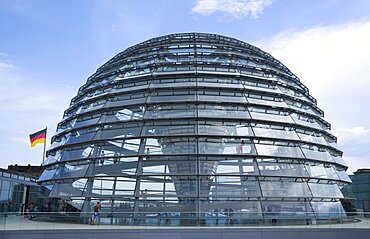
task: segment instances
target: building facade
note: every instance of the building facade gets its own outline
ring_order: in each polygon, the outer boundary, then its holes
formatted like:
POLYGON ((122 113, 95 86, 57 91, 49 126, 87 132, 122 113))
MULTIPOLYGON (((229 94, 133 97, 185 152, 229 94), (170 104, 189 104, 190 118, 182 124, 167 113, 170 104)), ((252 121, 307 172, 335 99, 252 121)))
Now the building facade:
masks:
POLYGON ((279 220, 294 219, 345 217, 344 211, 340 201, 343 197, 340 189, 351 182, 346 172, 347 167, 341 157, 342 153, 336 146, 336 138, 330 131, 330 125, 324 118, 324 114, 308 90, 290 70, 269 54, 254 46, 236 39, 213 34, 185 33, 154 38, 131 47, 118 54, 97 70, 79 90, 66 111, 49 148, 40 181, 51 189, 50 197, 65 198, 82 211, 89 211, 95 201, 102 201, 103 210, 126 213, 127 217, 138 218, 158 217, 181 218, 177 223, 191 223, 192 218, 203 218, 205 223, 209 223, 216 217, 219 223, 238 223, 254 219, 263 220, 275 219, 279 212, 279 220))
POLYGON ((24 212, 26 209, 28 204, 35 203, 39 199, 42 194, 43 190, 36 182, 37 179, 24 174, 11 171, 3 169, 0 169, 0 214, 4 213, 13 212, 24 212))
MULTIPOLYGON (((352 181, 354 183, 350 185, 349 190, 354 193, 353 194, 354 199, 353 202, 354 205, 357 210, 362 211, 368 213, 370 212, 370 169, 358 169, 353 175, 349 175, 352 181)), ((370 217, 370 215, 365 215, 369 217, 370 217)))

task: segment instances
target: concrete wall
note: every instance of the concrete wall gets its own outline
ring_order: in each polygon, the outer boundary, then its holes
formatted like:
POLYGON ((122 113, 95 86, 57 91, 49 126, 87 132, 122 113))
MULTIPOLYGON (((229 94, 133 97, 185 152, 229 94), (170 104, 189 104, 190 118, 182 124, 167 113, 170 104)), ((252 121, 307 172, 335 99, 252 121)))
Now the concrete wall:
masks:
POLYGON ((293 239, 370 239, 370 229, 313 229, 297 228, 293 229, 285 228, 276 229, 264 228, 243 229, 233 228, 216 228, 218 229, 205 228, 159 229, 92 229, 90 230, 23 230, 13 231, 9 230, 0 232, 0 239, 88 239, 115 239, 117 238, 132 239, 194 239, 198 238, 205 239, 293 239))

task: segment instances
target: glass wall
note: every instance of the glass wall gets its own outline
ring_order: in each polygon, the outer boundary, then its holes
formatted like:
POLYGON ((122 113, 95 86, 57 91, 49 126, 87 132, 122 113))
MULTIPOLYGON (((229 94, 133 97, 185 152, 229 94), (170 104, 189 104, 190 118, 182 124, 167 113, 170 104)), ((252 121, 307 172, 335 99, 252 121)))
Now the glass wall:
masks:
POLYGON ((351 182, 345 171, 347 167, 341 158, 342 152, 336 148, 336 137, 329 132, 330 125, 323 117, 323 112, 302 82, 280 62, 258 48, 235 39, 211 34, 176 34, 153 39, 134 46, 121 53, 97 70, 79 90, 58 126, 51 148, 47 152, 48 157, 44 165, 45 169, 39 181, 51 188, 50 197, 66 199, 81 211, 89 212, 96 201, 102 201, 102 210, 130 213, 130 223, 146 222, 146 217, 177 217, 179 225, 190 223, 195 216, 202 217, 206 223, 216 223, 216 219, 225 224, 230 224, 257 218, 269 220, 278 212, 303 220, 318 215, 323 218, 331 211, 341 212, 340 200, 345 198, 339 190, 351 182))
POLYGON ((42 194, 43 190, 36 183, 36 179, 26 176, 17 174, 6 170, 0 169, 0 213, 13 212, 22 212, 26 210, 27 206, 31 201, 36 202, 38 197, 39 199, 42 194))

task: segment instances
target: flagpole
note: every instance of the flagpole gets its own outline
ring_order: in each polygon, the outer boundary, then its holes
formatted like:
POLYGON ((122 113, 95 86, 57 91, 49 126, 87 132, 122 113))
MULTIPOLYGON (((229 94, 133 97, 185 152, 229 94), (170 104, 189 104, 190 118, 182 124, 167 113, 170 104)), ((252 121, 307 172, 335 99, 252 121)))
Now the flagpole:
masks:
POLYGON ((45 140, 44 144, 43 153, 42 164, 41 165, 45 164, 44 163, 45 157, 46 145, 46 141, 47 137, 46 139, 47 131, 47 125, 46 128, 45 140))

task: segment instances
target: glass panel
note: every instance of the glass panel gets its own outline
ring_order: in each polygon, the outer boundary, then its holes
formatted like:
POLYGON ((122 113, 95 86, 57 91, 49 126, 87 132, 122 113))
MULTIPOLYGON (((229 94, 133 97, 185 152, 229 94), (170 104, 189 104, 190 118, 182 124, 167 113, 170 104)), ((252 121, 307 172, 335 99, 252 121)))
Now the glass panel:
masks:
MULTIPOLYGON (((97 133, 96 139, 109 139, 118 138, 133 137, 138 136, 140 135, 141 127, 125 128, 124 129, 121 125, 121 128, 118 128, 118 126, 114 126, 116 127, 112 127, 112 129, 107 128, 97 133)), ((106 127, 109 127, 107 124, 106 127)))
POLYGON ((252 119, 263 120, 277 122, 290 123, 294 123, 293 119, 288 115, 282 115, 268 114, 256 112, 250 112, 251 116, 252 119))
MULTIPOLYGON (((69 121, 58 126, 57 132, 56 132, 57 134, 61 133, 65 131, 73 128, 76 122, 76 119, 73 119, 69 121)), ((64 120, 70 117, 68 116, 66 116, 62 119, 64 120)))
POLYGON ((256 136, 261 137, 273 138, 278 139, 286 139, 299 140, 299 138, 294 130, 279 130, 268 128, 264 128, 254 127, 253 130, 256 136))
MULTIPOLYGON (((214 174, 216 170, 218 163, 217 161, 200 161, 199 164, 199 172, 202 174, 214 174)), ((195 167, 194 169, 196 169, 195 167)))
POLYGON ((337 156, 333 156, 334 161, 339 164, 344 166, 348 166, 347 165, 343 159, 341 158, 343 157, 337 156))
POLYGON ((72 183, 61 183, 55 184, 51 192, 50 193, 50 197, 68 197, 72 196, 77 197, 81 197, 87 181, 86 179, 80 179, 76 181, 75 181, 72 183))
POLYGON ((196 110, 195 105, 151 105, 153 106, 148 106, 146 109, 144 118, 149 119, 164 118, 168 118, 173 119, 171 118, 191 117, 195 117, 196 115, 196 110))
POLYGON ((152 138, 148 138, 147 140, 146 138, 146 142, 145 146, 144 151, 146 154, 163 154, 160 144, 158 141, 158 139, 152 138))
POLYGON ((78 143, 82 143, 87 141, 91 141, 94 137, 98 128, 94 128, 90 129, 93 132, 86 132, 86 129, 85 132, 78 131, 74 131, 68 138, 65 144, 65 145, 78 143))
POLYGON ((274 202, 262 201, 261 203, 265 218, 288 218, 293 220, 301 217, 306 218, 308 213, 312 212, 311 205, 307 202, 283 202, 285 203, 278 202, 274 202), (275 214, 278 213, 280 214, 275 214))
POLYGON ((120 177, 117 177, 116 182, 115 195, 130 195, 130 196, 134 194, 135 187, 136 183, 136 179, 120 177))
POLYGON ((303 165, 304 164, 290 164, 271 162, 265 162, 261 161, 263 162, 258 162, 259 170, 261 175, 270 175, 283 177, 287 176, 308 177, 308 175, 303 165))
POLYGON ((345 170, 339 169, 336 170, 336 171, 341 181, 342 180, 346 182, 352 183, 352 181, 347 174, 345 170))
POLYGON ((198 78, 198 86, 201 87, 215 87, 226 88, 239 89, 243 89, 243 85, 241 84, 239 80, 234 79, 220 78, 198 78))
POLYGON ((93 183, 92 194, 97 196, 104 195, 112 195, 114 190, 114 178, 95 178, 93 183))
POLYGON ((125 140, 114 140, 108 141, 106 145, 103 145, 99 146, 100 150, 100 152, 99 156, 103 157, 112 156, 123 155, 121 156, 128 155, 134 155, 138 153, 139 151, 140 143, 140 139, 127 139, 125 140))
MULTIPOLYGON (((194 162, 188 161, 175 161, 170 160, 172 161, 166 161, 162 162, 158 161, 147 161, 143 162, 142 171, 143 169, 143 174, 164 174, 179 175, 183 175, 196 174, 197 170, 197 165, 195 161, 194 162)), ((207 165, 204 164, 200 164, 201 170, 202 170, 206 171, 207 165)), ((209 164, 213 162, 207 162, 209 164)))
POLYGON ((198 100, 201 101, 221 102, 229 103, 231 102, 240 103, 244 102, 245 104, 247 101, 245 97, 246 96, 240 95, 242 96, 231 96, 213 95, 201 95, 201 93, 198 97, 198 100))
MULTIPOLYGON (((127 97, 121 97, 120 95, 120 99, 115 99, 112 101, 107 103, 107 104, 105 108, 111 107, 109 108, 117 107, 121 107, 124 105, 128 106, 131 105, 141 105, 145 104, 147 97, 146 95, 141 95, 140 97, 131 99, 127 97)), ((127 112, 123 112, 124 114, 127 112)))
POLYGON ((313 210, 318 218, 326 218, 330 217, 334 218, 341 217, 345 217, 346 215, 340 202, 339 201, 337 202, 311 202, 311 203, 313 210))
POLYGON ((301 114, 292 113, 291 115, 295 122, 296 123, 304 126, 311 127, 317 129, 323 130, 323 126, 322 128, 313 118, 308 118, 307 116, 299 115, 301 114))
POLYGON ((253 177, 243 178, 245 177, 227 176, 215 176, 211 178, 207 177, 201 177, 201 195, 205 196, 208 195, 214 198, 236 198, 255 197, 260 195, 258 184, 258 181, 253 177))
POLYGON ((96 110, 102 108, 106 104, 107 100, 97 100, 99 101, 94 101, 86 105, 83 105, 80 109, 78 113, 76 111, 76 114, 81 113, 79 114, 84 113, 89 111, 96 110))
POLYGON ((164 79, 152 80, 151 85, 150 83, 150 88, 160 88, 179 87, 191 87, 196 85, 196 79, 194 78, 179 78, 175 79, 164 79))
POLYGON ((231 201, 225 200, 221 198, 215 198, 211 201, 205 199, 200 202, 200 212, 205 212, 205 223, 210 226, 216 226, 229 225, 228 218, 229 216, 233 216, 234 220, 238 220, 245 218, 251 218, 253 219, 258 218, 258 213, 260 206, 260 202, 250 201, 235 201, 237 200, 231 201))
POLYGON ((271 106, 278 107, 289 108, 289 107, 285 102, 279 101, 281 102, 277 101, 273 101, 258 99, 251 98, 247 98, 248 102, 252 104, 257 104, 265 106, 271 106))
MULTIPOLYGON (((93 145, 83 145, 79 147, 83 147, 81 149, 77 149, 73 150, 65 149, 61 154, 61 161, 75 159, 86 158, 90 156, 93 151, 93 145)), ((56 155, 57 156, 58 152, 56 155)))
POLYGON ((131 158, 126 158, 120 159, 120 163, 117 158, 112 160, 102 159, 96 162, 96 163, 93 168, 93 174, 91 175, 113 175, 128 174, 132 174, 132 175, 136 173, 138 162, 137 164, 137 159, 138 158, 135 157, 131 158))
POLYGON ((142 168, 143 174, 163 174, 167 173, 168 169, 167 170, 165 165, 143 165, 142 168))
POLYGON ((277 181, 261 181, 260 183, 263 196, 266 197, 310 197, 312 196, 306 182, 297 182, 277 181))
POLYGON ((174 102, 178 102, 195 101, 196 99, 196 97, 195 92, 189 91, 179 92, 181 91, 175 91, 173 92, 162 92, 152 93, 152 95, 148 97, 147 102, 150 103, 157 103, 164 102, 162 103, 174 102))
POLYGON ((196 142, 194 139, 190 138, 148 138, 145 145, 144 152, 147 154, 172 154, 191 153, 195 153, 196 151, 196 142))
POLYGON ((199 141, 199 153, 204 154, 254 154, 255 150, 253 144, 249 139, 245 139, 225 138, 200 138, 199 141))
POLYGON ((226 123, 217 125, 216 123, 210 122, 209 125, 199 125, 198 128, 198 134, 201 135, 220 135, 241 136, 253 136, 253 133, 250 127, 246 125, 235 124, 233 125, 227 125, 230 123, 226 123))
POLYGON ((323 198, 327 197, 330 198, 343 198, 343 196, 337 184, 323 184, 309 183, 309 186, 314 197, 323 198))
POLYGON ((331 166, 324 167, 323 165, 306 165, 307 170, 311 178, 312 177, 327 179, 339 179, 338 176, 335 171, 331 166))
POLYGON ((195 135, 196 133, 195 125, 172 125, 174 126, 169 125, 165 125, 163 126, 145 126, 143 129, 142 135, 153 136, 169 135, 167 136, 175 135, 195 135))
POLYGON ((320 137, 312 135, 302 134, 303 133, 298 133, 298 134, 302 141, 313 143, 321 144, 324 145, 328 145, 328 144, 324 137, 320 136, 320 137))
MULTIPOLYGON (((113 90, 109 93, 111 94, 118 94, 127 93, 140 90, 144 90, 148 88, 149 88, 149 81, 145 81, 145 82, 141 82, 146 85, 137 85, 135 86, 127 84, 121 85, 119 89, 111 89, 113 90)), ((140 83, 142 83, 140 82, 135 82, 135 84, 140 83)))
POLYGON ((68 133, 62 136, 59 136, 53 140, 52 144, 49 148, 48 150, 53 149, 60 146, 64 145, 67 141, 69 137, 72 134, 68 133))
POLYGON ((304 156, 299 147, 295 147, 281 146, 271 145, 255 144, 255 145, 258 155, 274 156, 279 157, 277 156, 285 157, 304 158, 304 156))
MULTIPOLYGON (((45 165, 46 165, 59 161, 61 156, 60 153, 59 153, 55 155, 53 155, 49 154, 45 160, 46 161, 42 164, 45 165)), ((60 151, 56 151, 58 152, 60 151)))
MULTIPOLYGON (((127 139, 129 140, 124 140, 123 146, 123 150, 126 152, 131 152, 126 155, 130 155, 132 153, 136 154, 139 150, 140 144, 140 139, 127 139)), ((110 142, 114 143, 111 141, 110 141, 110 142)), ((116 142, 119 143, 119 142, 120 141, 116 142)))
POLYGON ((45 169, 41 175, 39 179, 41 181, 48 180, 52 178, 53 178, 53 176, 57 169, 45 169))
POLYGON ((122 121, 135 120, 142 119, 143 115, 143 109, 137 108, 133 108, 127 109, 129 108, 123 108, 123 109, 115 111, 107 115, 103 116, 102 121, 103 122, 117 122, 122 121))
MULTIPOLYGON (((6 180, 5 180, 1 180, 0 183, 2 182, 1 189, 2 193, 4 193, 8 194, 10 190, 11 184, 11 182, 6 180)), ((5 198, 7 199, 7 195, 5 198)))
POLYGON ((156 180, 154 177, 153 180, 145 180, 141 179, 140 184, 140 197, 144 197, 149 194, 153 194, 154 193, 158 195, 163 193, 164 183, 164 181, 162 180, 156 180))
MULTIPOLYGON (((81 118, 76 121, 74 125, 75 128, 81 127, 89 125, 92 125, 98 123, 98 120, 99 122, 101 116, 99 115, 98 117, 92 118, 86 118, 88 117, 81 118)), ((95 116, 93 115, 94 116, 89 116, 91 117, 95 116)))
POLYGON ((79 177, 84 177, 88 168, 88 164, 82 165, 64 164, 66 165, 59 167, 53 178, 62 178, 79 177))
POLYGON ((305 146, 302 146, 301 148, 306 158, 311 159, 313 159, 323 161, 333 162, 333 159, 329 152, 325 151, 318 151, 314 149, 310 150, 312 149, 305 148, 305 146))
POLYGON ((253 161, 252 159, 240 159, 238 160, 226 160, 220 161, 218 162, 216 174, 235 174, 239 175, 252 174, 258 174, 257 166, 256 165, 253 161))
POLYGON ((247 108, 242 106, 235 106, 215 105, 199 105, 198 108, 198 115, 199 117, 218 118, 226 118, 224 119, 232 118, 249 119, 250 117, 247 108))
POLYGON ((193 197, 196 196, 196 185, 197 185, 195 177, 183 176, 172 176, 171 178, 176 190, 176 193, 178 197, 180 202, 188 202, 195 199, 191 199, 187 197, 191 196, 193 197))

